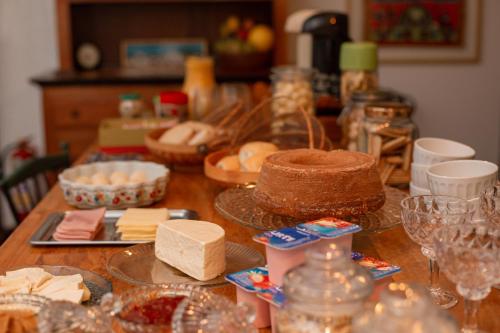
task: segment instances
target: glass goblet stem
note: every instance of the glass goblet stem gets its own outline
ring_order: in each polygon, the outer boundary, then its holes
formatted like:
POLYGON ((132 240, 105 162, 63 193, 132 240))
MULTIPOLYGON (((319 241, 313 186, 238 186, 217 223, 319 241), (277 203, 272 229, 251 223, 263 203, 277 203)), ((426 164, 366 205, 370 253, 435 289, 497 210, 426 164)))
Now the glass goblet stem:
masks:
POLYGON ((481 300, 476 300, 464 299, 464 319, 462 331, 464 333, 470 333, 479 332, 478 325, 478 314, 481 300))
POLYGON ((440 286, 439 280, 440 274, 440 269, 437 261, 433 260, 432 256, 428 256, 429 260, 429 269, 430 273, 429 282, 429 286, 428 288, 433 299, 435 304, 439 305, 441 308, 446 309, 450 308, 456 305, 458 301, 455 295, 449 291, 444 290, 440 286))
POLYGON ((432 291, 439 291, 441 290, 439 282, 440 272, 439 266, 436 260, 430 259, 429 260, 429 268, 430 272, 429 283, 429 289, 432 291))

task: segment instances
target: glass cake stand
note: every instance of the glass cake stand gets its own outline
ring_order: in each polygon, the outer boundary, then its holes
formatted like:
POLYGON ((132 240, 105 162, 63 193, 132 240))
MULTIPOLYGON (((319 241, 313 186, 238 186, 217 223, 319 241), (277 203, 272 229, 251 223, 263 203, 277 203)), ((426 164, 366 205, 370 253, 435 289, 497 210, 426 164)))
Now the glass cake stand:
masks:
POLYGON ((113 276, 121 280, 134 285, 142 285, 163 284, 167 283, 174 284, 181 284, 207 286, 221 285, 226 283, 224 276, 233 273, 246 269, 265 265, 265 259, 258 251, 236 243, 230 242, 226 242, 226 271, 214 279, 206 281, 200 281, 191 277, 171 266, 155 258, 154 243, 145 243, 132 246, 115 253, 110 257, 107 263, 107 270, 113 276))
MULTIPOLYGON (((227 220, 238 223, 244 226, 266 231, 295 226, 303 221, 290 217, 277 215, 264 210, 257 205, 253 199, 254 187, 240 187, 228 189, 218 195, 215 200, 215 209, 227 220)), ((383 207, 375 212, 371 212, 355 217, 346 218, 347 221, 360 225, 365 233, 380 232, 393 227, 401 223, 400 218, 400 201, 409 195, 404 192, 393 187, 385 186, 386 200, 383 207)))

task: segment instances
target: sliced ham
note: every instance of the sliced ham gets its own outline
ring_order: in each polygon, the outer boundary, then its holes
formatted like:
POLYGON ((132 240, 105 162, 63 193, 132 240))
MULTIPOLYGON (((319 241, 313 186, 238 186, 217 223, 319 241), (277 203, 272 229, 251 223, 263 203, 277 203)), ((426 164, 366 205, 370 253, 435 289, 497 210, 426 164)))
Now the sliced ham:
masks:
POLYGON ((68 240, 89 240, 93 239, 102 227, 105 212, 105 208, 100 208, 98 209, 91 210, 71 211, 66 213, 63 220, 57 227, 53 235, 54 239, 59 241, 68 240))

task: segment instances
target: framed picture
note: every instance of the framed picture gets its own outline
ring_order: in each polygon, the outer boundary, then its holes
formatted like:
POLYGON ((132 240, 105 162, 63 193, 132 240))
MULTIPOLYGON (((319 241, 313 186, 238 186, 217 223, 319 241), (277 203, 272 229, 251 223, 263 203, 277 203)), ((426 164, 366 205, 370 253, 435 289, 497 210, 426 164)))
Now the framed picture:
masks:
POLYGON ((372 41, 378 44, 380 61, 384 63, 444 63, 475 62, 479 60, 480 46, 481 18, 482 0, 352 0, 347 2, 350 18, 350 32, 354 40, 372 41))
POLYGON ((173 74, 175 75, 184 73, 184 62, 187 56, 194 55, 202 56, 207 54, 207 42, 203 39, 157 39, 155 40, 124 40, 121 44, 120 63, 122 67, 129 69, 139 69, 143 71, 152 71, 173 74))

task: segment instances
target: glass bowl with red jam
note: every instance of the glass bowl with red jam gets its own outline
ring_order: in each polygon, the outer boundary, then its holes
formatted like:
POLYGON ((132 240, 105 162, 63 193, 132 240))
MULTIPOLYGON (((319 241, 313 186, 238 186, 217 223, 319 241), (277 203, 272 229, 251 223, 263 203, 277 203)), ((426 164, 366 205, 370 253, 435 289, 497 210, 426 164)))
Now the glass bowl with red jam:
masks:
POLYGON ((172 320, 174 313, 181 303, 191 296, 193 292, 201 292, 197 287, 187 285, 163 284, 162 285, 144 286, 132 289, 118 295, 110 294, 105 295, 101 301, 101 307, 113 317, 114 321, 113 327, 118 326, 123 332, 146 333, 161 333, 172 332, 172 320))

